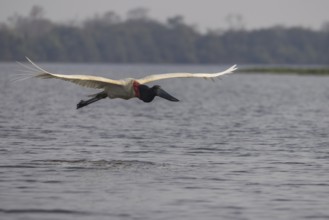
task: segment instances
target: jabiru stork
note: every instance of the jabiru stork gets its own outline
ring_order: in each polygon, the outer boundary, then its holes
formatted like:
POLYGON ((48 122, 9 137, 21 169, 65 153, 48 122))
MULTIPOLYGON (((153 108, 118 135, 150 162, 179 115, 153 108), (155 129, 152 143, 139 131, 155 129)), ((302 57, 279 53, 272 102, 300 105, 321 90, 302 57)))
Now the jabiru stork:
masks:
POLYGON ((86 100, 81 100, 77 105, 77 109, 81 108, 95 102, 108 97, 109 99, 119 98, 127 100, 133 98, 138 98, 147 103, 152 102, 156 95, 167 100, 175 102, 179 101, 178 99, 172 96, 165 91, 158 85, 151 87, 144 84, 164 79, 177 78, 195 78, 214 79, 221 76, 232 73, 238 68, 234 65, 224 71, 216 73, 171 73, 151 75, 139 79, 129 78, 116 80, 108 78, 88 75, 73 75, 57 74, 49 72, 40 67, 27 57, 26 58, 32 67, 19 63, 25 67, 29 73, 33 73, 33 75, 28 77, 35 77, 45 79, 53 78, 71 82, 82 86, 102 90, 101 92, 90 96, 93 98, 86 100))

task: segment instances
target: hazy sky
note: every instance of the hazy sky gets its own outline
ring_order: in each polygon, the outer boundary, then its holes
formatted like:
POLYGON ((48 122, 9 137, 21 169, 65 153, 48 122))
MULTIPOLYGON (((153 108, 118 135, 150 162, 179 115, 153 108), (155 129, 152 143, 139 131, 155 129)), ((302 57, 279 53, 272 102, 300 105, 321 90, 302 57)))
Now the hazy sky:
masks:
POLYGON ((240 14, 247 29, 266 27, 277 25, 292 26, 302 26, 316 29, 321 28, 323 22, 329 21, 329 0, 231 0, 165 0, 161 1, 153 0, 0 0, 0 22, 6 22, 7 18, 15 13, 27 15, 33 5, 39 5, 43 7, 45 11, 45 16, 56 22, 62 22, 72 20, 79 21, 92 16, 97 13, 101 14, 107 11, 114 11, 124 18, 127 12, 131 9, 138 7, 144 7, 149 9, 149 16, 158 20, 164 21, 169 17, 177 15, 181 15, 185 18, 185 22, 189 24, 196 24, 200 29, 205 30, 208 28, 215 29, 228 27, 227 16, 231 14, 240 14))

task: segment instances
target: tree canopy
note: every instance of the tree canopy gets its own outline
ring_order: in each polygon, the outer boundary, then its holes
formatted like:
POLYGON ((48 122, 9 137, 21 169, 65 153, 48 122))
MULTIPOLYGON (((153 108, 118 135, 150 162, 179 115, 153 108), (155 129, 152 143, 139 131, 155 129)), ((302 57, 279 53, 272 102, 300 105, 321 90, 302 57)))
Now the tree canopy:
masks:
POLYGON ((102 15, 96 15, 79 24, 63 24, 55 23, 44 17, 43 8, 35 5, 28 16, 13 15, 7 23, 0 24, 0 61, 11 61, 22 60, 26 56, 42 61, 81 62, 141 63, 198 63, 205 64, 210 63, 219 64, 223 63, 268 64, 329 64, 329 32, 327 27, 318 31, 300 27, 287 28, 279 26, 255 30, 244 30, 243 27, 228 29, 224 31, 216 31, 210 30, 206 33, 199 31, 192 25, 186 24, 182 16, 177 16, 170 18, 165 22, 160 22, 147 16, 148 10, 139 8, 129 11, 127 19, 123 19, 114 12, 110 11, 102 15))

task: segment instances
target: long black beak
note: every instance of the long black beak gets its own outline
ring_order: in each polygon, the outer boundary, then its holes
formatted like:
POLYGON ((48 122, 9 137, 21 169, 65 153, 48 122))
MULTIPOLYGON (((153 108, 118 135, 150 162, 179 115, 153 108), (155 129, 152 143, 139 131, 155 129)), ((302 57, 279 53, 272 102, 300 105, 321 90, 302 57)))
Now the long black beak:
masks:
POLYGON ((178 102, 179 100, 169 94, 161 88, 158 88, 157 91, 157 96, 158 96, 165 99, 170 100, 168 101, 178 102))

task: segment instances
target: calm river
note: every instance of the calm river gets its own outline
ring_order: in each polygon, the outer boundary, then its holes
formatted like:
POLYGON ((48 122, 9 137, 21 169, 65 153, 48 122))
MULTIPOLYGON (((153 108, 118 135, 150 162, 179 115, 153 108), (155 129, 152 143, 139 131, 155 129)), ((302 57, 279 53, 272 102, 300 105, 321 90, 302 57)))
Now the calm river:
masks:
MULTIPOLYGON (((57 80, 30 79, 13 83, 9 81, 16 78, 19 67, 16 63, 0 63, 0 218, 7 220, 22 219, 26 220, 57 219, 61 220, 86 219, 190 220, 209 219, 329 219, 329 77, 249 74, 236 73, 215 82, 195 79, 162 80, 158 82, 166 91, 181 100, 177 103, 158 98, 148 105, 139 100, 103 100, 78 110, 75 109, 78 102, 98 90, 83 88, 70 83, 57 80)), ((94 74, 113 78, 140 77, 149 74, 171 72, 214 72, 222 70, 229 66, 206 66, 71 64, 44 64, 40 65, 54 72, 73 74, 94 74)))

